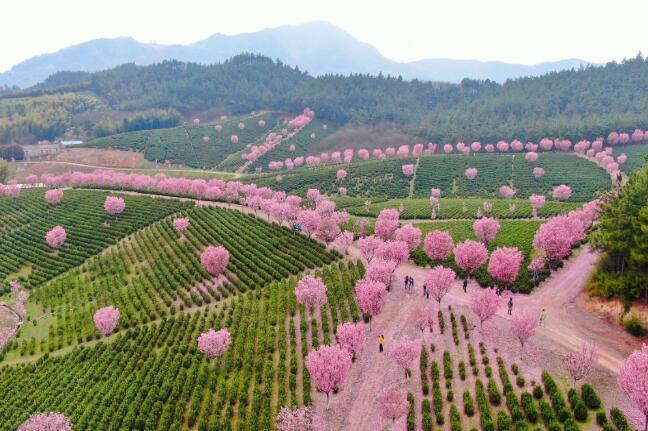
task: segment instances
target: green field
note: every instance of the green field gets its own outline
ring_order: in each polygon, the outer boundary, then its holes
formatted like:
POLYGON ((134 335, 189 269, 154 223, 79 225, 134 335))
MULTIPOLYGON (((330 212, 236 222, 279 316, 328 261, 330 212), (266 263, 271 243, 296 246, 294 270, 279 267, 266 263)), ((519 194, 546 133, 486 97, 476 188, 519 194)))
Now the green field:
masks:
MULTIPOLYGON (((499 246, 515 246, 524 254, 525 260, 521 267, 518 279, 511 288, 514 290, 529 293, 533 287, 532 275, 526 269, 532 257, 533 248, 532 244, 533 238, 542 221, 530 220, 500 220, 501 228, 496 237, 488 246, 490 252, 499 246)), ((426 234, 432 230, 448 231, 456 243, 468 239, 477 240, 473 230, 472 221, 440 221, 436 222, 417 223, 416 226, 422 230, 424 239, 426 234)), ((495 285, 494 281, 488 273, 486 264, 476 272, 476 280, 483 286, 490 286, 495 285)), ((428 265, 432 263, 425 254, 421 245, 413 254, 414 262, 422 266, 428 265)), ((454 262, 454 258, 452 255, 445 264, 451 267, 460 275, 461 271, 454 262)))
MULTIPOLYGON (((510 199, 440 198, 440 211, 436 213, 437 219, 446 219, 477 218, 477 211, 481 209, 482 215, 506 219, 532 218, 532 209, 528 199, 510 199), (483 207, 484 202, 491 202, 492 210, 488 213, 484 212, 483 207), (510 205, 515 205, 515 210, 510 212, 510 205), (465 202, 467 211, 463 211, 465 202)), ((336 198, 339 208, 345 208, 350 214, 358 216, 376 217, 383 208, 398 208, 403 203, 404 210, 401 214, 401 219, 431 219, 431 207, 429 199, 404 199, 376 200, 372 199, 368 209, 364 207, 365 198, 336 198)), ((538 212, 538 216, 543 218, 566 213, 581 206, 581 203, 547 201, 546 205, 538 212)))
POLYGON ((524 158, 524 154, 507 154, 437 155, 421 158, 416 174, 415 197, 429 197, 431 187, 441 188, 445 197, 481 197, 490 198, 497 197, 500 186, 511 185, 517 190, 516 197, 526 198, 532 194, 550 194, 554 186, 566 184, 573 188, 572 201, 586 201, 595 198, 598 192, 608 189, 611 184, 608 176, 603 169, 588 161, 569 154, 549 152, 540 154, 536 163, 528 163, 524 158), (470 167, 478 168, 478 176, 473 180, 466 179, 465 170, 470 167), (532 172, 535 166, 544 167, 545 173, 542 178, 536 180, 532 172))
POLYGON ((124 133, 92 140, 85 144, 86 147, 142 151, 147 160, 162 162, 166 160, 176 163, 196 168, 214 168, 226 159, 230 155, 244 149, 247 144, 259 143, 269 131, 278 126, 279 120, 275 114, 262 114, 253 116, 237 117, 222 123, 223 130, 217 133, 214 128, 214 124, 186 125, 168 129, 159 129, 124 133), (232 135, 236 135, 240 138, 237 144, 231 143, 230 139, 232 135), (257 124, 260 119, 266 120, 266 126, 262 128, 257 124), (238 122, 243 122, 246 126, 244 130, 238 130, 238 122), (203 135, 210 138, 208 142, 202 142, 203 135))
POLYGON ((628 159, 622 166, 622 170, 627 174, 639 168, 643 165, 648 154, 648 143, 644 143, 640 144, 620 145, 615 148, 614 153, 615 159, 619 155, 623 153, 627 154, 628 159))
POLYGON ((190 205, 177 201, 136 196, 124 196, 126 207, 123 213, 116 218, 107 214, 102 206, 107 193, 72 190, 66 190, 63 200, 58 206, 52 207, 44 201, 44 189, 29 189, 23 191, 17 200, 0 196, 0 278, 3 293, 8 289, 6 283, 19 276, 25 287, 33 288, 80 264, 89 257, 96 254, 125 236, 171 213, 187 207, 190 205), (63 226, 67 233, 67 240, 59 250, 55 252, 47 245, 44 239, 45 233, 57 225, 63 226))

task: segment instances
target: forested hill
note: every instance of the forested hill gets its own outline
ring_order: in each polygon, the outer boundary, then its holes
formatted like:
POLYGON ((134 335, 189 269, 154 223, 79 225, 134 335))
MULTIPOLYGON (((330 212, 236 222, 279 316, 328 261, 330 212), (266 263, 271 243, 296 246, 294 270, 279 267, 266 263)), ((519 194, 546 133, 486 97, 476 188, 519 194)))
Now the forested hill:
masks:
POLYGON ((91 92, 115 109, 128 110, 143 110, 151 108, 174 108, 187 115, 211 109, 234 114, 260 109, 273 109, 297 113, 307 106, 314 109, 319 117, 341 123, 351 122, 364 123, 392 122, 401 124, 411 132, 436 142, 509 139, 536 140, 544 136, 559 136, 572 139, 605 135, 610 130, 638 128, 648 129, 648 91, 648 61, 641 57, 602 66, 553 73, 539 77, 512 80, 500 85, 491 81, 464 80, 458 85, 404 80, 398 77, 359 75, 343 76, 331 75, 315 78, 297 69, 259 55, 243 54, 223 63, 208 66, 171 61, 148 66, 124 65, 110 70, 88 74, 54 75, 39 87, 25 90, 26 94, 55 90, 58 83, 91 92))

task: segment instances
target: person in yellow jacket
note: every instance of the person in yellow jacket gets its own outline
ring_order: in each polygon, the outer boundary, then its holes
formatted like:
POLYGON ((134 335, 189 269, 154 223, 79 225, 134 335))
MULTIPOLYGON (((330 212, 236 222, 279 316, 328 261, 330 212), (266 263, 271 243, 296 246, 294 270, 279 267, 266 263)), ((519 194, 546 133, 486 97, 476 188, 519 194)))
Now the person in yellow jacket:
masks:
POLYGON ((381 335, 378 337, 379 347, 379 351, 382 352, 383 352, 384 346, 384 337, 385 336, 381 335))

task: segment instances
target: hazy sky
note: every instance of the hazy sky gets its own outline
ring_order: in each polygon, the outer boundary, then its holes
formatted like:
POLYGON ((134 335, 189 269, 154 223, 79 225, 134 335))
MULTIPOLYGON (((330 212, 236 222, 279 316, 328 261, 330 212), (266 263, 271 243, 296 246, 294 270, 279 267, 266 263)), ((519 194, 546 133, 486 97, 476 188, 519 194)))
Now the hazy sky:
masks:
POLYGON ((142 42, 186 43, 198 40, 217 32, 228 34, 256 31, 268 27, 318 20, 328 21, 343 28, 362 41, 371 43, 385 56, 401 61, 438 57, 465 59, 497 60, 527 64, 575 57, 596 62, 633 57, 639 50, 648 54, 648 31, 645 24, 648 13, 648 0, 422 0, 418 1, 356 0, 293 1, 289 0, 204 0, 4 0, 0 9, 0 71, 37 54, 54 51, 67 46, 97 37, 132 36, 142 42))

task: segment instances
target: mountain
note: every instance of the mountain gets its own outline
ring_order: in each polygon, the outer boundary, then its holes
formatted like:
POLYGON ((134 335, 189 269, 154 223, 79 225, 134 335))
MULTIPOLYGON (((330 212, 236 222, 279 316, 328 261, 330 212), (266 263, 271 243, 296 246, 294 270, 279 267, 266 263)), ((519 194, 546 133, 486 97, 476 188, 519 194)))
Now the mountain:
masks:
POLYGON ((498 62, 482 62, 474 60, 427 59, 406 63, 400 63, 384 57, 374 46, 359 41, 342 29, 325 22, 318 21, 300 25, 286 26, 235 35, 215 34, 203 40, 187 45, 163 45, 142 43, 128 37, 92 40, 51 53, 37 56, 20 63, 0 75, 0 85, 27 87, 42 81, 50 75, 58 71, 95 71, 107 69, 126 63, 146 65, 169 59, 206 64, 221 62, 243 52, 259 53, 299 68, 313 75, 363 73, 400 75, 407 79, 416 79, 432 81, 459 82, 464 78, 493 80, 501 83, 507 79, 525 76, 535 76, 554 71, 576 68, 590 63, 583 60, 575 59, 544 63, 531 66, 498 62))

